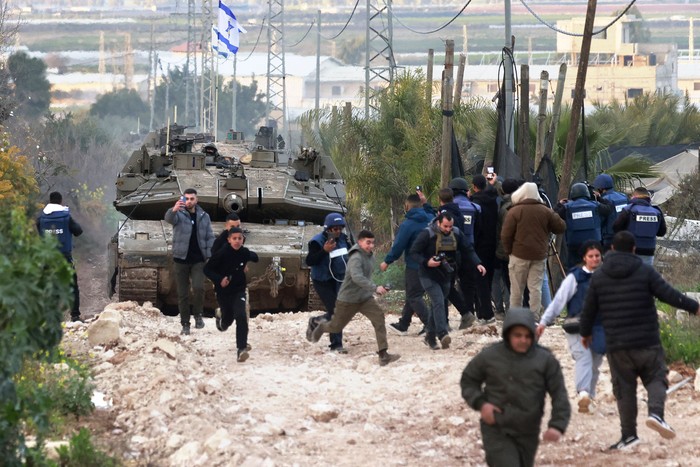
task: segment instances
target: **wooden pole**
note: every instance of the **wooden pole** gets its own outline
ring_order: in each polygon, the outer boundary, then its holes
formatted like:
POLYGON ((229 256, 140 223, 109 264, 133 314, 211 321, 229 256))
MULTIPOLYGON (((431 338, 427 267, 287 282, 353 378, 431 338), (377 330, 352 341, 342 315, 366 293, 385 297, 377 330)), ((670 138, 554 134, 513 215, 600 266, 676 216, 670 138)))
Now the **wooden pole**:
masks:
POLYGON ((544 154, 551 158, 552 156, 553 148, 561 112, 561 107, 565 81, 567 68, 567 64, 563 63, 560 66, 552 112, 552 117, 545 142, 544 154))
POLYGON ((546 119, 547 101, 549 81, 549 76, 547 71, 542 71, 540 78, 540 86, 539 105, 537 121, 537 128, 536 147, 534 167, 536 171, 542 159, 545 145, 546 131, 546 119))
POLYGON ((588 3, 577 74, 571 111, 571 121, 567 136, 564 160, 558 195, 558 199, 563 199, 567 197, 573 174, 572 173, 573 160, 575 155, 576 143, 578 129, 583 102, 586 76, 589 58, 593 27, 597 3, 597 0, 588 0, 588 3))
POLYGON ((433 75, 434 59, 434 49, 430 48, 428 52, 428 62, 426 82, 426 102, 429 108, 432 102, 433 75))
POLYGON ((445 60, 445 65, 442 77, 442 99, 443 119, 441 149, 441 172, 440 187, 447 187, 450 180, 451 158, 451 141, 452 125, 453 105, 452 101, 453 79, 454 51, 454 40, 446 39, 445 60))
POLYGON ((465 71, 466 58, 465 54, 460 54, 459 58, 459 62, 457 76, 454 89, 454 101, 453 106, 458 107, 461 102, 461 97, 463 85, 463 79, 465 71))
POLYGON ((530 142, 529 119, 529 65, 521 65, 520 96, 519 124, 518 139, 518 156, 521 160, 521 169, 520 178, 527 180, 527 169, 530 158, 530 142))

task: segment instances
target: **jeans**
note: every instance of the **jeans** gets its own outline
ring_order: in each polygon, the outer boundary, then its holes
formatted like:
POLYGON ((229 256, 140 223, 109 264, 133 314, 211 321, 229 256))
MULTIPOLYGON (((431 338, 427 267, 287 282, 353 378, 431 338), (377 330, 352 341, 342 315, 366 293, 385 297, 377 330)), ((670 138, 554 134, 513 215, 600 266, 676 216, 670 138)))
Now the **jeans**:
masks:
POLYGON ((204 262, 199 262, 194 264, 174 262, 174 269, 178 298, 178 306, 180 314, 181 324, 184 326, 190 326, 190 305, 189 300, 190 284, 192 289, 192 310, 195 316, 202 316, 204 299, 204 282, 205 276, 203 272, 204 266, 204 262))
POLYGON ((647 392, 647 400, 648 414, 655 414, 663 419, 666 393, 668 386, 666 378, 668 371, 665 362, 664 352, 661 346, 647 348, 623 350, 608 352, 607 356, 612 378, 613 390, 617 402, 621 425, 622 437, 636 436, 637 402, 637 378, 640 378, 647 392))
POLYGON ((406 330, 410 326, 412 316, 414 312, 425 326, 428 319, 428 311, 423 297, 424 293, 424 289, 420 282, 419 274, 419 270, 406 268, 405 271, 405 291, 406 297, 405 302, 399 322, 399 327, 406 330))
POLYGON ((488 425, 482 420, 480 423, 483 444, 483 448, 485 452, 487 465, 494 467, 530 467, 534 466, 536 454, 539 442, 539 433, 516 435, 504 433, 501 428, 496 425, 488 425))
MULTIPOLYGON (((326 313, 318 318, 322 317, 329 321, 332 319, 334 312, 338 292, 342 283, 333 279, 328 281, 313 281, 313 286, 320 298, 326 310, 326 313)), ((334 333, 329 335, 331 349, 343 348, 342 337, 342 332, 334 333)))
POLYGON ((510 297, 510 281, 508 271, 508 261, 496 258, 494 262, 494 272, 492 284, 492 299, 496 308, 496 312, 504 314, 509 307, 510 297))
POLYGON ((585 391, 592 397, 595 397, 596 391, 596 387, 599 376, 599 369, 604 356, 589 349, 584 348, 582 343, 580 334, 571 334, 567 333, 566 336, 568 343, 570 352, 575 362, 575 385, 577 393, 585 391))
POLYGON ((221 310, 222 315, 221 320, 221 326, 224 331, 232 325, 235 320, 236 324, 236 346, 238 350, 242 350, 246 349, 249 329, 248 324, 248 319, 246 311, 246 292, 245 289, 233 295, 227 295, 217 294, 217 301, 221 310))
POLYGON ((636 255, 642 260, 643 264, 646 264, 650 266, 653 266, 654 258, 654 256, 652 255, 636 255))
POLYGON ((374 328, 379 353, 380 352, 388 349, 388 345, 384 314, 384 312, 373 297, 364 302, 356 303, 337 301, 336 308, 331 321, 319 324, 323 332, 336 333, 340 333, 358 312, 362 314, 368 318, 374 328))
POLYGON ((80 318, 80 297, 78 284, 77 271, 71 255, 68 255, 67 254, 66 259, 70 264, 73 271, 72 285, 73 295, 73 302, 71 310, 71 319, 76 320, 80 318))
POLYGON ((547 260, 545 260, 543 279, 541 293, 541 301, 543 309, 545 309, 552 303, 552 298, 551 291, 549 283, 549 277, 547 265, 547 260))
POLYGON ((439 283, 425 276, 421 276, 420 281, 425 291, 428 295, 430 299, 431 305, 429 314, 429 318, 426 324, 426 334, 429 336, 436 336, 441 337, 448 334, 447 325, 447 319, 445 307, 445 298, 449 295, 452 281, 448 280, 439 283))

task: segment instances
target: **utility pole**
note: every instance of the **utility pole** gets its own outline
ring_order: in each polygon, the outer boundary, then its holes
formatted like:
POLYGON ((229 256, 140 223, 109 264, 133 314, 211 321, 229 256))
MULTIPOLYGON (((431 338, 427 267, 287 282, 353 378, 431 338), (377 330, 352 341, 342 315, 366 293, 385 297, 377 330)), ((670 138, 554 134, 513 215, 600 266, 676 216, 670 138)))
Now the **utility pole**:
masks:
POLYGON ((441 148, 441 172, 440 187, 447 187, 451 177, 450 171, 451 167, 452 118, 453 114, 452 96, 453 84, 454 46, 454 40, 446 40, 445 63, 442 78, 442 112, 443 118, 441 148))
POLYGON ((506 54, 504 67, 505 89, 504 88, 505 100, 505 116, 506 144, 511 150, 515 151, 514 140, 514 120, 513 116, 514 112, 514 90, 513 70, 514 66, 513 59, 514 38, 511 32, 511 0, 504 0, 505 14, 505 48, 510 52, 506 54))
POLYGON ((105 58, 105 48, 104 35, 104 31, 100 31, 99 38, 99 43, 98 66, 98 73, 102 75, 106 73, 105 58))
MULTIPOLYGON (((563 62, 560 66, 552 111, 552 117, 546 139, 544 154, 551 158, 552 156, 554 141, 560 117, 562 100, 567 69, 567 65, 563 62)), ((534 170, 538 170, 536 166, 534 170)))
POLYGON ((133 50, 131 44, 131 34, 126 32, 125 37, 125 43, 124 66, 124 85, 125 89, 130 90, 133 86, 133 50))
POLYGON ((320 125, 319 119, 320 105, 320 66, 321 44, 321 10, 317 10, 317 33, 316 54, 315 99, 315 113, 314 130, 316 134, 318 134, 320 125))
POLYGON ((537 129, 536 148, 534 165, 534 169, 537 170, 542 159, 544 151, 546 134, 546 118, 547 102, 549 79, 548 71, 541 71, 540 82, 539 107, 537 121, 537 129))
POLYGON ((153 131, 154 113, 155 87, 156 77, 155 61, 154 59, 156 55, 154 48, 154 22, 151 23, 150 38, 150 43, 148 61, 149 65, 148 76, 148 84, 147 97, 150 111, 149 122, 149 131, 153 131))
POLYGON ((559 188, 558 198, 563 199, 567 197, 573 174, 572 173, 573 160, 575 155, 576 144, 579 122, 583 104, 586 76, 589 58, 593 27, 597 3, 597 0, 588 0, 587 10, 579 59, 577 77, 574 90, 574 96, 572 104, 570 126, 568 130, 564 159, 559 188))
POLYGON ((432 100, 433 78, 434 56, 434 49, 430 48, 428 51, 428 60, 426 82, 426 102, 429 108, 431 105, 432 100))
POLYGON ((393 36, 391 0, 366 0, 366 39, 365 62, 365 118, 369 118, 371 113, 375 113, 378 109, 376 105, 377 97, 385 88, 390 88, 393 82, 394 72, 396 66, 392 46, 393 36))
POLYGON ((465 69, 466 56, 462 53, 459 57, 459 63, 458 67, 457 78, 455 82, 454 93, 454 100, 453 107, 458 107, 461 102, 461 97, 463 86, 463 80, 465 69))
POLYGON ((195 21, 195 0, 188 0, 188 16, 187 14, 188 27, 186 58, 185 66, 183 75, 185 84, 185 109, 183 121, 186 126, 192 124, 191 114, 194 110, 193 100, 194 96, 194 86, 193 77, 191 71, 191 65, 194 61, 195 49, 195 29, 194 25, 195 21))
POLYGON ((233 72, 232 89, 232 118, 231 129, 237 131, 237 92, 238 88, 237 79, 237 54, 234 54, 233 72))
POLYGON ((201 71, 199 99, 199 104, 197 107, 199 115, 195 120, 199 123, 200 131, 205 132, 213 132, 215 139, 217 136, 217 118, 218 110, 217 106, 218 88, 218 59, 215 60, 215 55, 212 49, 212 31, 214 20, 214 10, 212 6, 212 0, 202 0, 201 33, 201 71))
MULTIPOLYGON (((284 31, 284 7, 283 0, 268 0, 268 49, 267 72, 267 99, 266 118, 268 126, 272 120, 276 123, 278 134, 285 134, 284 130, 288 128, 286 107, 285 64, 284 31)), ((291 141, 287 141, 287 148, 291 146, 291 141)))
POLYGON ((527 170, 530 153, 529 111, 529 65, 521 64, 520 95, 519 126, 519 147, 517 154, 521 161, 521 170, 520 177, 527 180, 527 170))

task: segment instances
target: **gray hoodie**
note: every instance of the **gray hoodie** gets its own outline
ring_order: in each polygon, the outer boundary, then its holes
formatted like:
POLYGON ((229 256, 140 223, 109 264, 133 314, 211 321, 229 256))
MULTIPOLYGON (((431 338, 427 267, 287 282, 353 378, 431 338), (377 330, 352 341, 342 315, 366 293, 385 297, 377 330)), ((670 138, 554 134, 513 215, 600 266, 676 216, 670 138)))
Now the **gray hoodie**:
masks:
MULTIPOLYGON (((172 249, 174 258, 180 259, 184 260, 187 256, 192 228, 190 213, 183 208, 174 213, 172 209, 167 210, 164 217, 165 221, 173 225, 173 240, 172 249)), ((200 207, 195 205, 198 244, 205 260, 211 258, 211 249, 215 239, 209 215, 200 207)))
POLYGON ((345 277, 338 294, 338 300, 349 303, 361 303, 370 299, 373 295, 377 286, 372 282, 371 278, 373 266, 373 253, 367 253, 359 247, 359 244, 355 244, 348 253, 349 259, 347 264, 345 277))

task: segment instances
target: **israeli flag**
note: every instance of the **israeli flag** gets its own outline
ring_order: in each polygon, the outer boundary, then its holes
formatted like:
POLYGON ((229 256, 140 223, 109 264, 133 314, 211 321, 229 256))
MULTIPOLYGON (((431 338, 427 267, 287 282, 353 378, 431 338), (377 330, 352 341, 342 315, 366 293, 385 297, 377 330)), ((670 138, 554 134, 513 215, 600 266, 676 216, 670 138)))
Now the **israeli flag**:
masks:
POLYGON ((212 47, 221 56, 226 57, 230 54, 236 54, 238 50, 240 33, 248 32, 238 24, 235 14, 224 2, 220 0, 218 11, 218 20, 212 29, 212 47))

